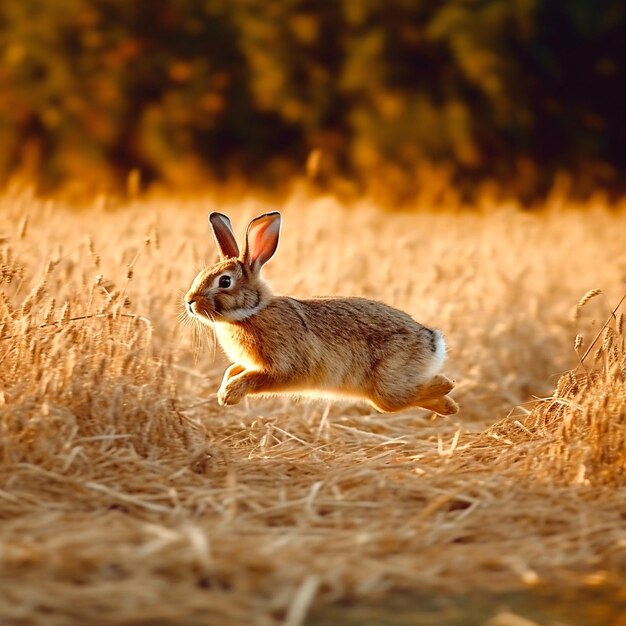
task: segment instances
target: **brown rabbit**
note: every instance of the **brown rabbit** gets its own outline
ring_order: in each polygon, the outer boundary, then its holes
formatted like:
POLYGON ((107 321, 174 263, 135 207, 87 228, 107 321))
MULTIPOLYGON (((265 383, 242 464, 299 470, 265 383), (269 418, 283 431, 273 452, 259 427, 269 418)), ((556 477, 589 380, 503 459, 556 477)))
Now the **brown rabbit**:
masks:
POLYGON ((220 262, 201 271, 196 277, 185 298, 188 311, 202 322, 214 326, 221 347, 234 363, 226 371, 218 393, 220 405, 236 405, 246 394, 305 394, 310 392, 360 398, 366 400, 379 412, 392 412, 418 406, 445 416, 456 413, 459 405, 446 394, 453 389, 453 382, 438 373, 446 357, 446 345, 442 333, 420 325, 407 314, 382 303, 361 298, 319 298, 304 300, 275 295, 261 276, 261 268, 275 253, 278 245, 281 220, 280 212, 272 212, 256 217, 248 226, 244 251, 241 255, 228 217, 214 211, 208 218, 220 255, 220 262))

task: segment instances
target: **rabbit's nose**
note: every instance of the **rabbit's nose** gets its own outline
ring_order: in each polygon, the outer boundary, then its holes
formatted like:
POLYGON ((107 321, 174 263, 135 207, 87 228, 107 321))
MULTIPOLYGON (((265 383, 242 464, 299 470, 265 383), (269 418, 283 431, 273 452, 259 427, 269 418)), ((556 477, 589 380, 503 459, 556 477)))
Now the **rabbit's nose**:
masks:
POLYGON ((192 298, 193 299, 186 300, 187 307, 190 313, 194 313, 194 305, 196 301, 192 298))

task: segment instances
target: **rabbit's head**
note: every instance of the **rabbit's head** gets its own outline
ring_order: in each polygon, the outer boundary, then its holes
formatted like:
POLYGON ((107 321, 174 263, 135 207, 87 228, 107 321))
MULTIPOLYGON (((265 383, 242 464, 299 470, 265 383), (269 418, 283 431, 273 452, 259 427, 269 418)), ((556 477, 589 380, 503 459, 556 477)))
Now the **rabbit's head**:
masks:
POLYGON ((259 216, 252 220, 248 226, 243 254, 241 255, 229 218, 221 213, 214 212, 209 215, 209 222, 219 253, 220 259, 218 263, 201 271, 194 280, 184 299, 187 310, 201 321, 208 324, 221 320, 230 322, 241 321, 257 313, 266 306, 272 296, 269 286, 262 280, 260 273, 262 267, 274 254, 278 245, 281 220, 280 212, 272 212, 259 216))

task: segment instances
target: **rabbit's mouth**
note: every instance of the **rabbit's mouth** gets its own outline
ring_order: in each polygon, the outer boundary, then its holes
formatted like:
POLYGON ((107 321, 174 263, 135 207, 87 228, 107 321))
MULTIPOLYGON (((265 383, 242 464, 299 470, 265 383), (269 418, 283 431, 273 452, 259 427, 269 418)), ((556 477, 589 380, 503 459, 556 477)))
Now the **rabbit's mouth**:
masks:
POLYGON ((206 298, 199 296, 194 297, 186 297, 185 299, 186 307, 188 314, 202 322, 211 323, 215 320, 216 313, 217 313, 207 300, 206 298))

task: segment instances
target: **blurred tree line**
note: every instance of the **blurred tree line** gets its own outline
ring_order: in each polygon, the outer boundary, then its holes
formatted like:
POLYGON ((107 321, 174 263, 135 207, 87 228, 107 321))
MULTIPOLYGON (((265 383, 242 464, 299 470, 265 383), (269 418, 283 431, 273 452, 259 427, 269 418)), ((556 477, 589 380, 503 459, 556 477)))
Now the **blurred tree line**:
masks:
POLYGON ((139 170, 144 181, 161 180, 178 187, 236 172, 269 184, 304 169, 307 158, 312 177, 341 176, 364 181, 376 178, 400 185, 413 180, 424 167, 442 167, 461 185, 488 178, 516 186, 520 193, 540 192, 560 169, 575 172, 579 184, 617 185, 626 168, 626 2, 617 0, 2 0, 0 11, 0 178, 16 172, 35 177, 50 188, 71 177, 101 188, 125 180, 130 171, 139 170))

